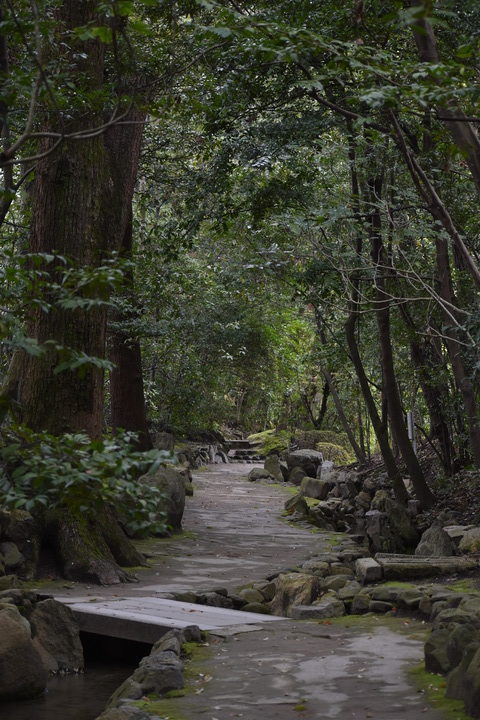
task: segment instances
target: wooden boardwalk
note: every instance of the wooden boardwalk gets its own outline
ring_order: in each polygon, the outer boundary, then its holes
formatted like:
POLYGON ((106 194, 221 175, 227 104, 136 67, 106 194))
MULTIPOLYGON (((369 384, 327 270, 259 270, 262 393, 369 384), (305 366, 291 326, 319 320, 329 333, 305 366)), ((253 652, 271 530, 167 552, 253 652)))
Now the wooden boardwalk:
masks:
POLYGON ((82 631, 95 634, 153 644, 166 632, 173 628, 183 628, 190 625, 197 625, 202 630, 225 632, 230 628, 234 628, 237 633, 268 622, 278 621, 284 619, 279 617, 188 603, 151 597, 120 598, 115 600, 96 598, 89 600, 70 598, 56 598, 72 609, 82 631))

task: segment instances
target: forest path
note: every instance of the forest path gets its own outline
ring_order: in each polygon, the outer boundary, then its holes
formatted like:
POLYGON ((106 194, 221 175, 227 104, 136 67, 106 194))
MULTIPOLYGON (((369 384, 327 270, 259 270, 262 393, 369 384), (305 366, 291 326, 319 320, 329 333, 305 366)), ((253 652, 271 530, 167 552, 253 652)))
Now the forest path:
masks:
MULTIPOLYGON (((422 697, 409 682, 406 669, 422 660, 424 625, 379 617, 375 618, 344 618, 330 622, 284 620, 216 631, 209 636, 209 646, 200 658, 193 658, 188 667, 188 689, 185 696, 149 704, 149 711, 178 720, 292 720, 300 716, 312 720, 339 718, 347 720, 440 720, 441 715, 425 705, 422 697)), ((107 598, 162 597, 173 591, 204 590, 221 587, 232 590, 239 585, 263 579, 269 574, 295 565, 318 552, 329 549, 335 538, 331 533, 311 532, 308 528, 286 522, 280 515, 288 490, 281 486, 245 481, 251 465, 220 465, 194 475, 195 496, 188 499, 183 534, 166 539, 145 541, 139 545, 150 554, 151 567, 138 573, 139 583, 98 589, 76 584, 60 593, 67 599, 107 598)))

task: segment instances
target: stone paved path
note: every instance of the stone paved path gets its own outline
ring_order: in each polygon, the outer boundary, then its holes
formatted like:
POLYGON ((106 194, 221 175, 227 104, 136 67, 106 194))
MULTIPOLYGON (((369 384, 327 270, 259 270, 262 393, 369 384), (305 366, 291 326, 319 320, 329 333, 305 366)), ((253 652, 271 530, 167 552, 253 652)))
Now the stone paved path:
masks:
MULTIPOLYGON (((211 637, 207 657, 190 665, 194 692, 168 702, 175 704, 174 717, 186 720, 290 720, 300 717, 316 720, 326 718, 388 720, 440 720, 441 715, 426 706, 420 694, 407 682, 407 666, 421 662, 423 646, 421 639, 416 633, 421 627, 397 621, 404 633, 394 632, 380 616, 363 627, 356 621, 343 620, 341 624, 291 621, 268 623, 243 631, 233 628, 211 637)), ((248 483, 245 479, 251 465, 223 465, 195 475, 195 496, 189 499, 184 521, 185 536, 143 544, 151 556, 152 567, 139 573, 140 584, 98 589, 80 585, 55 590, 56 594, 71 598, 163 596, 171 591, 220 587, 233 589, 240 584, 262 579, 271 572, 290 567, 330 546, 332 534, 311 533, 307 528, 289 525, 280 516, 286 490, 272 485, 248 483)))

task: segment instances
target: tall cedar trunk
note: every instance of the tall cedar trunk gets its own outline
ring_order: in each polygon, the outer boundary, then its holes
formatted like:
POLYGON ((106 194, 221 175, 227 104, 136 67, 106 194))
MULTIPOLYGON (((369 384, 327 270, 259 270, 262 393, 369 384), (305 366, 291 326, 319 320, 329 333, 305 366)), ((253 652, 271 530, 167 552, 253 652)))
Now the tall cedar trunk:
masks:
MULTIPOLYGON (((53 152, 38 162, 32 197, 32 226, 29 249, 34 253, 58 253, 67 257, 76 265, 94 267, 99 263, 104 247, 104 229, 102 225, 102 200, 107 172, 106 157, 101 135, 82 140, 65 141, 53 152)), ((103 421, 103 369, 90 365, 80 380, 75 371, 54 372, 62 358, 61 351, 52 348, 41 358, 19 351, 13 359, 9 379, 9 390, 18 402, 21 421, 34 429, 47 430, 53 434, 82 431, 94 438, 101 434, 103 421)), ((74 351, 99 358, 104 358, 106 315, 104 308, 63 310, 54 305, 48 313, 38 308, 33 310, 28 333, 40 343, 51 342, 74 351)), ((66 53, 65 61, 75 65, 88 91, 95 92, 102 85, 104 46, 98 41, 76 42, 66 53)), ((94 3, 68 0, 58 9, 58 21, 65 31, 88 23, 94 19, 94 3)), ((101 123, 101 118, 78 109, 70 114, 74 116, 65 130, 58 119, 47 121, 45 130, 56 132, 78 132, 101 123)), ((43 269, 52 283, 58 282, 59 274, 48 264, 43 269)), ((51 149, 52 139, 43 141, 40 150, 44 152, 51 149)))
POLYGON ((407 428, 404 421, 403 410, 395 372, 390 330, 390 302, 384 279, 387 264, 383 246, 380 210, 378 206, 378 202, 382 195, 382 189, 383 181, 381 176, 369 179, 369 195, 373 208, 369 220, 372 259, 378 271, 375 283, 376 289, 376 315, 380 346, 384 390, 387 402, 388 413, 394 437, 404 461, 418 500, 423 508, 431 507, 435 499, 426 482, 424 475, 409 438, 407 428))
MULTIPOLYGON (((128 217, 128 211, 114 204, 114 186, 119 178, 114 176, 114 165, 101 133, 92 137, 66 141, 38 162, 32 197, 32 224, 30 247, 32 253, 58 253, 70 259, 76 267, 97 268, 105 252, 112 249, 111 239, 128 217)), ((52 349, 38 358, 18 351, 13 358, 7 382, 7 390, 18 402, 20 420, 34 429, 45 430, 53 434, 76 431, 85 432, 94 438, 101 434, 103 423, 103 369, 90 365, 82 375, 68 369, 55 375, 55 369, 63 357, 61 347, 98 358, 105 356, 106 313, 104 308, 63 310, 54 304, 48 312, 36 309, 32 312, 28 333, 40 343, 52 342, 52 349)), ((46 537, 60 561, 65 576, 109 585, 131 579, 116 563, 142 564, 143 558, 130 543, 109 509, 101 508, 94 520, 73 513, 68 507, 58 507, 52 514, 46 528, 46 537)), ((76 66, 84 91, 95 93, 102 87, 104 46, 98 41, 70 40, 68 45, 62 45, 64 62, 69 71, 76 66)), ((96 10, 97 3, 92 0, 64 0, 56 14, 62 33, 98 21, 96 10)), ((84 107, 70 112, 72 119, 66 127, 57 120, 48 118, 44 130, 72 133, 103 125, 102 115, 86 112, 84 107)), ((42 268, 52 283, 61 279, 61 273, 46 263, 42 268)), ((45 140, 39 149, 44 152, 51 149, 51 140, 45 140)))
MULTIPOLYGON (((114 429, 120 428, 138 433, 138 449, 143 450, 151 449, 152 445, 147 424, 140 345, 138 340, 130 337, 122 328, 122 324, 127 318, 117 314, 114 318, 116 328, 110 330, 109 345, 110 349, 109 356, 114 365, 110 378, 111 408, 111 424, 114 429)), ((126 228, 122 250, 122 255, 129 256, 132 249, 132 223, 130 218, 126 228)), ((133 289, 133 274, 130 270, 126 279, 127 285, 127 291, 132 290, 131 302, 135 303, 133 289)))
MULTIPOLYGON (((111 422, 114 429, 123 429, 138 433, 139 439, 138 448, 145 451, 152 447, 147 424, 140 345, 138 341, 122 329, 122 324, 133 318, 130 313, 121 314, 117 312, 112 314, 112 326, 109 339, 109 356, 115 367, 110 376, 111 410, 111 422)), ((145 118, 145 111, 133 108, 127 115, 128 124, 116 125, 106 133, 105 144, 108 152, 111 174, 115 181, 111 189, 110 224, 113 249, 119 252, 122 258, 131 259, 133 241, 132 230, 132 201, 138 170, 145 118)), ((134 309, 135 300, 133 272, 130 268, 126 273, 124 284, 124 297, 134 309)))

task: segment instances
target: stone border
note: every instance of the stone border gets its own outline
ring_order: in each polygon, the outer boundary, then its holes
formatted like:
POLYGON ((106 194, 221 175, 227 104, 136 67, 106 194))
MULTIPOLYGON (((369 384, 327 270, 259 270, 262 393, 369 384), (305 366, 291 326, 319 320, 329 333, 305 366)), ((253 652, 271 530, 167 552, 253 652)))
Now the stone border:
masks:
POLYGON ((154 694, 161 697, 170 691, 183 689, 184 683, 182 645, 188 642, 202 642, 201 630, 197 626, 193 625, 182 629, 173 629, 164 634, 153 646, 150 654, 144 657, 135 671, 120 686, 111 697, 105 711, 95 720, 156 720, 156 716, 144 712, 133 703, 150 694, 154 694))

